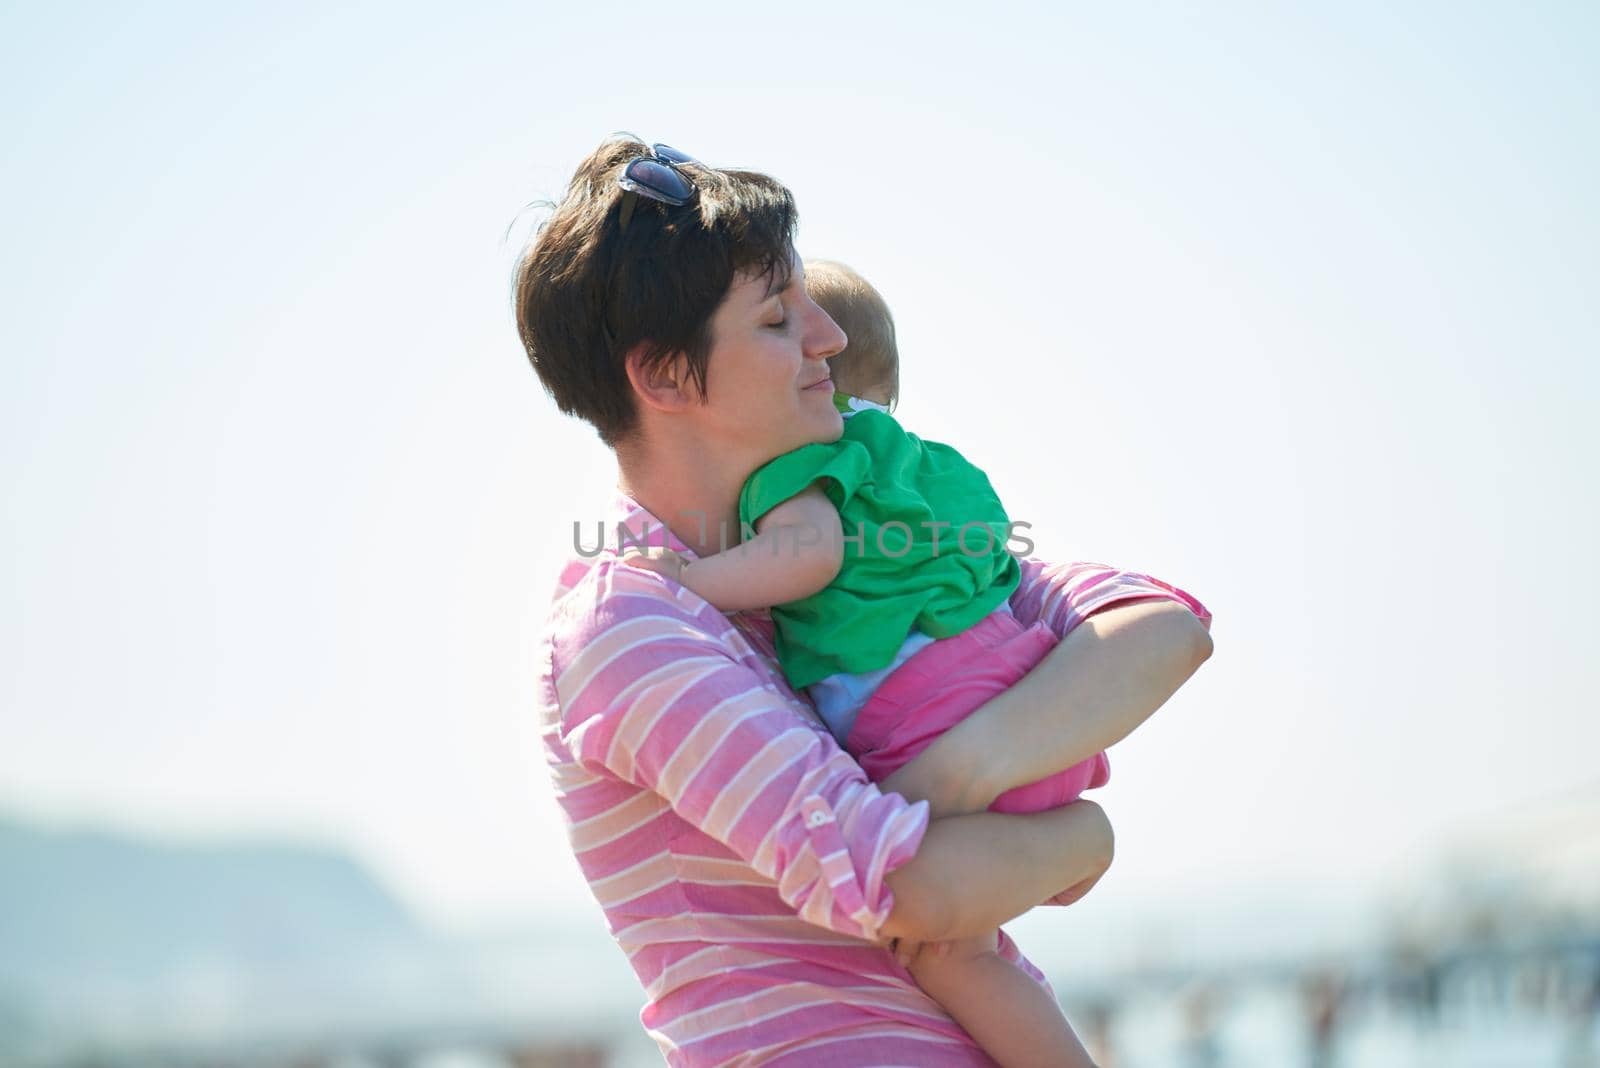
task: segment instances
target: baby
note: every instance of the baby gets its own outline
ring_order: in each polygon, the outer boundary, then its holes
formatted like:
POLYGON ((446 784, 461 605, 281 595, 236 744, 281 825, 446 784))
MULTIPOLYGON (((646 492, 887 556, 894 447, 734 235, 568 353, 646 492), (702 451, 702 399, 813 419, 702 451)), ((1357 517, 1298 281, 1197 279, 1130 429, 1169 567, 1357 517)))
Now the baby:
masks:
MULTIPOLYGON (((807 291, 847 334, 848 347, 830 360, 835 402, 846 422, 838 442, 805 445, 764 464, 747 479, 738 504, 741 527, 755 534, 729 550, 692 560, 660 550, 627 560, 675 579, 725 612, 770 606, 779 662, 791 687, 805 690, 832 733, 874 781, 882 781, 955 724, 1029 672, 1058 641, 1046 623, 1022 627, 1007 603, 1020 581, 1020 567, 1006 547, 1012 526, 985 474, 950 447, 912 435, 889 413, 898 396, 898 358, 892 316, 879 294, 861 277, 838 263, 807 263, 807 291)), ((1092 1062, 1048 991, 998 954, 997 932, 927 947, 908 966, 912 977, 1004 1068, 1044 1065, 1092 1068, 1092 1062)), ((1102 752, 1045 779, 1010 790, 991 804, 991 811, 1034 812, 1066 804, 1109 779, 1109 763, 1102 752)), ((1082 893, 1071 887, 1054 901, 1067 904, 1082 893)))

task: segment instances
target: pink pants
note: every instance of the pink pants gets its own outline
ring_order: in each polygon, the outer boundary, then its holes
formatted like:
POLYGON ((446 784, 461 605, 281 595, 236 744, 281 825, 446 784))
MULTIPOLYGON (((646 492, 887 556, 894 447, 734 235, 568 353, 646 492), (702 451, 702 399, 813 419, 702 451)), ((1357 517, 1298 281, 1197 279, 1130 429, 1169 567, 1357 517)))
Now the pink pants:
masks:
MULTIPOLYGON (((1059 642, 1053 631, 1042 622, 1026 628, 1009 612, 993 612, 974 626, 954 636, 932 642, 910 657, 877 688, 860 711, 844 745, 876 783, 914 758, 937 737, 1025 675, 1059 642)), ((1103 751, 1072 767, 1002 793, 990 806, 990 811, 1018 813, 1042 811, 1075 801, 1084 789, 1100 787, 1109 781, 1109 763, 1103 751)))

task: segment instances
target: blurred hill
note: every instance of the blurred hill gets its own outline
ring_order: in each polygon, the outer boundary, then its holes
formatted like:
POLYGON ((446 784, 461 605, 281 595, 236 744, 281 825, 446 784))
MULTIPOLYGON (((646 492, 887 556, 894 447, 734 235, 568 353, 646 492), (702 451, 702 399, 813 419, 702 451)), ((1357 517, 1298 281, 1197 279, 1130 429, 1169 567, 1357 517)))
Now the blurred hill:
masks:
POLYGON ((272 1043, 309 1035, 391 1035, 400 1031, 486 1034, 522 1030, 533 1024, 576 1033, 636 1012, 642 997, 624 959, 598 924, 578 926, 558 917, 520 929, 467 936, 439 933, 418 917, 358 860, 338 848, 304 842, 251 839, 188 841, 82 827, 47 826, 0 814, 0 1064, 26 1053, 49 1063, 49 1050, 230 1047, 241 1041, 272 1043), (593 997, 597 986, 615 997, 593 997))
POLYGON ((417 943, 423 932, 411 915, 358 863, 335 850, 299 843, 176 844, 91 830, 47 830, 0 817, 0 980, 38 984, 85 975, 147 979, 152 974, 238 965, 265 972, 298 967, 330 956, 363 955, 417 943))
POLYGON ((330 847, 269 841, 178 842, 91 829, 43 827, 0 816, 0 1049, 29 1037, 69 1035, 115 1042, 157 1036, 192 1039, 238 1032, 321 1026, 378 1014, 436 971, 438 943, 384 887, 355 860, 330 847))

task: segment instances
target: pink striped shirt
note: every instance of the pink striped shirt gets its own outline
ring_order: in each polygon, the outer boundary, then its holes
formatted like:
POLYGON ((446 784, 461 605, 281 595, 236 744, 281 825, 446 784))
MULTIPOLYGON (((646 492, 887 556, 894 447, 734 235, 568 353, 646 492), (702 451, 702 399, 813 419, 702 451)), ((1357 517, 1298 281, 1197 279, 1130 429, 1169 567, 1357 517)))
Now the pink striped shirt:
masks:
MULTIPOLYGON (((640 1020, 672 1065, 988 1066, 994 1064, 875 939, 894 902, 884 877, 914 856, 928 825, 928 806, 878 789, 834 740, 806 700, 787 687, 774 654, 772 622, 766 611, 725 614, 663 576, 617 563, 618 522, 643 540, 695 555, 656 518, 618 491, 598 555, 571 559, 558 580, 541 650, 540 714, 546 757, 579 866, 647 994, 640 1020)), ((1052 565, 1028 558, 1010 605, 1024 624, 1043 618, 1063 636, 1085 617, 1112 606, 1156 597, 1180 600, 1209 625, 1210 614, 1192 595, 1151 577, 1088 563, 1052 565)), ((1002 931, 1001 952, 1049 990, 1048 982, 1002 931)))

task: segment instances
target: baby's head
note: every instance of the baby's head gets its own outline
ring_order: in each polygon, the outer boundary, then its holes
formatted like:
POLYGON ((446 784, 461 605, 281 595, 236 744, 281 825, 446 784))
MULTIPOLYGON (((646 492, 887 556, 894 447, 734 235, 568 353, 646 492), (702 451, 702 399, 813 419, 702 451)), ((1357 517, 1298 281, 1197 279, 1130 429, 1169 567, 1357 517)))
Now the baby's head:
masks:
POLYGON ((882 297, 866 280, 847 266, 835 262, 807 260, 805 264, 806 285, 809 296, 822 307, 847 335, 847 347, 828 361, 835 388, 845 393, 891 407, 898 399, 898 356, 893 319, 882 297))

